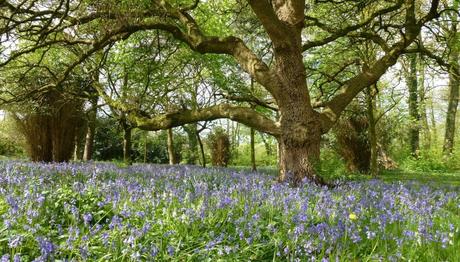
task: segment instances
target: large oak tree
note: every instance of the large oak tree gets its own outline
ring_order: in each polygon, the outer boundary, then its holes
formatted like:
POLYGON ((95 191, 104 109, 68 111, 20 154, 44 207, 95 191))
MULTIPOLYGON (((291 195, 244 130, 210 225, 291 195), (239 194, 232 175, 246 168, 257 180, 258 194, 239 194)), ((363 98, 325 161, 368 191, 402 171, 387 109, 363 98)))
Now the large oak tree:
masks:
POLYGON ((274 119, 251 108, 231 103, 225 103, 195 110, 187 109, 161 114, 147 115, 124 104, 114 102, 113 106, 125 111, 129 118, 137 127, 147 130, 167 129, 198 121, 228 118, 277 137, 280 147, 280 181, 288 180, 298 184, 305 177, 319 184, 325 183, 316 171, 319 163, 321 135, 329 131, 347 106, 359 92, 374 84, 398 59, 417 38, 423 26, 439 16, 439 0, 424 1, 419 12, 415 6, 421 2, 413 0, 347 1, 321 0, 312 1, 288 0, 208 1, 168 1, 164 0, 116 2, 110 1, 28 0, 24 1, 0 0, 1 15, 0 30, 3 42, 8 36, 11 40, 22 39, 22 44, 0 62, 1 67, 26 53, 52 45, 79 46, 83 51, 80 57, 62 71, 54 86, 60 87, 74 68, 100 50, 139 31, 156 30, 167 32, 194 51, 203 54, 211 53, 232 56, 235 61, 252 79, 265 88, 276 103, 279 119, 274 119), (335 93, 327 99, 315 100, 312 90, 307 85, 307 72, 303 60, 314 50, 344 39, 364 39, 372 41, 379 46, 378 56, 372 64, 356 62, 362 66, 361 70, 341 83, 335 93), (236 34, 230 25, 228 30, 212 30, 207 21, 217 22, 219 18, 212 11, 213 5, 229 7, 230 13, 236 11, 230 7, 239 6, 240 13, 231 16, 240 18, 245 10, 250 12, 251 22, 264 29, 263 42, 269 43, 272 63, 261 57, 257 51, 260 45, 249 43, 248 35, 236 34), (365 12, 365 16, 356 17, 356 12, 365 12))

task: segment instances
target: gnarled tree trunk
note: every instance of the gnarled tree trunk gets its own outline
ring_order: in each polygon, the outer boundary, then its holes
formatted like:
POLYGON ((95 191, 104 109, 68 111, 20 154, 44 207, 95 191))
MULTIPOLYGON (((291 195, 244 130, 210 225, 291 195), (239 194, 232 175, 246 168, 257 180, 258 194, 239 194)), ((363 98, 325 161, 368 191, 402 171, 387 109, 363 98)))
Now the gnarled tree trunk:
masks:
POLYGON ((311 101, 306 83, 306 75, 303 61, 300 35, 297 31, 302 29, 296 25, 289 26, 291 40, 289 45, 283 45, 282 42, 277 46, 275 46, 275 72, 279 81, 276 95, 280 114, 280 123, 281 133, 279 141, 280 143, 280 175, 279 180, 289 182, 294 185, 298 185, 306 178, 317 184, 325 184, 325 181, 320 177, 318 173, 320 165, 320 144, 322 132, 321 127, 321 121, 317 112, 313 110, 310 103, 305 101, 311 101))

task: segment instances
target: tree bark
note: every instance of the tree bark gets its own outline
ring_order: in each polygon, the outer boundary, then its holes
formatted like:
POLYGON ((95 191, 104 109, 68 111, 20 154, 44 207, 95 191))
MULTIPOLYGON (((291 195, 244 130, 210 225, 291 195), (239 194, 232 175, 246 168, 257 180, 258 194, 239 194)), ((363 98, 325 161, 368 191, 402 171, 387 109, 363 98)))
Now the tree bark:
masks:
MULTIPOLYGON (((250 128, 250 149, 251 161, 252 171, 254 171, 255 172, 257 170, 255 154, 255 132, 254 128, 250 128)), ((253 78, 251 78, 250 83, 251 86, 250 87, 252 93, 254 90, 254 82, 253 78)))
POLYGON ((84 155, 84 151, 82 148, 83 141, 82 140, 81 130, 77 130, 76 133, 75 139, 74 156, 74 161, 79 161, 83 160, 84 155))
POLYGON ((169 128, 167 131, 167 145, 168 151, 169 163, 170 165, 174 165, 177 164, 176 158, 175 155, 174 143, 173 132, 172 128, 169 128))
POLYGON ((295 186, 301 184, 305 178, 319 185, 325 185, 326 183, 318 173, 320 166, 320 146, 321 132, 316 128, 313 127, 307 131, 307 135, 294 132, 284 132, 285 135, 281 136, 279 145, 280 171, 279 181, 283 182, 287 182, 295 186))
POLYGON ((378 172, 378 163, 377 158, 378 160, 377 142, 376 123, 374 115, 375 107, 376 103, 375 102, 375 91, 378 89, 376 84, 372 87, 368 87, 367 98, 367 110, 369 125, 369 130, 368 135, 369 133, 370 153, 370 174, 373 176, 377 176, 378 172))
POLYGON ((145 131, 144 138, 144 158, 143 162, 146 163, 147 163, 148 159, 148 131, 145 131))
POLYGON ((91 101, 91 108, 88 115, 88 119, 87 130, 86 134, 84 151, 83 158, 84 161, 88 161, 92 159, 93 154, 94 140, 96 128, 97 106, 98 100, 98 96, 94 96, 91 101))
POLYGON ((252 128, 250 128, 250 147, 251 161, 252 171, 256 171, 257 170, 255 154, 255 130, 252 128))
POLYGON ((202 167, 206 167, 206 159, 204 150, 204 146, 199 133, 197 130, 196 134, 197 140, 200 148, 201 158, 202 163, 201 161, 201 163, 202 167))
POLYGON ((409 102, 408 100, 409 108, 410 123, 409 134, 409 139, 411 154, 414 157, 418 157, 419 151, 420 128, 419 125, 420 120, 418 108, 418 96, 417 65, 417 54, 413 53, 414 54, 408 54, 409 66, 407 74, 407 83, 409 91, 409 102))
POLYGON ((273 154, 273 150, 272 145, 271 145, 269 140, 266 138, 265 138, 264 134, 260 134, 261 136, 262 141, 264 144, 265 149, 267 156, 271 156, 273 154))
POLYGON ((434 144, 437 144, 438 140, 438 136, 437 127, 435 116, 435 112, 433 100, 434 93, 432 92, 431 91, 430 106, 430 117, 431 127, 432 139, 434 144))
MULTIPOLYGON (((453 153, 452 152, 454 147, 456 117, 459 99, 460 92, 460 64, 459 60, 460 56, 460 49, 459 45, 460 37, 457 28, 458 23, 458 19, 457 15, 452 15, 452 23, 450 28, 447 34, 450 40, 448 43, 448 46, 450 50, 449 58, 448 58, 450 66, 449 71, 449 98, 446 120, 445 135, 443 147, 443 153, 446 157, 453 153)), ((454 1, 453 9, 457 11, 459 8, 459 1, 454 1)))
POLYGON ((124 128, 123 139, 123 159, 125 164, 130 165, 132 164, 132 153, 131 149, 132 147, 132 143, 131 139, 132 129, 128 127, 129 128, 124 128))
POLYGON ((459 98, 460 78, 460 72, 459 67, 452 66, 451 70, 449 72, 449 100, 446 118, 445 136, 444 140, 443 151, 444 155, 448 156, 452 153, 454 146, 456 117, 458 105, 459 98))

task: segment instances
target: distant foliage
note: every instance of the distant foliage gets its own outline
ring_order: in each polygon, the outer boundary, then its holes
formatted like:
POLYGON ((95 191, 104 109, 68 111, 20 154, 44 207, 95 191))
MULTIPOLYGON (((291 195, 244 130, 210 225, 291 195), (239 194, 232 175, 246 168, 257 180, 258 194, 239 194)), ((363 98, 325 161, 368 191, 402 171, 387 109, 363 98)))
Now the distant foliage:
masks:
MULTIPOLYGON (((97 123, 98 128, 96 132, 94 148, 94 159, 102 161, 121 161, 123 157, 122 138, 122 131, 115 119, 111 118, 98 118, 97 123)), ((132 133, 132 156, 135 162, 144 162, 145 143, 147 143, 147 163, 168 164, 168 157, 166 141, 166 131, 152 132, 145 138, 145 131, 141 131, 136 129, 132 133)), ((185 148, 186 137, 178 133, 175 133, 174 146, 179 150, 176 150, 176 159, 181 160, 185 151, 180 149, 185 148)))
POLYGON ((221 166, 225 167, 228 165, 231 155, 230 139, 228 135, 224 129, 220 127, 216 127, 208 137, 208 142, 211 152, 211 161, 214 166, 221 166))

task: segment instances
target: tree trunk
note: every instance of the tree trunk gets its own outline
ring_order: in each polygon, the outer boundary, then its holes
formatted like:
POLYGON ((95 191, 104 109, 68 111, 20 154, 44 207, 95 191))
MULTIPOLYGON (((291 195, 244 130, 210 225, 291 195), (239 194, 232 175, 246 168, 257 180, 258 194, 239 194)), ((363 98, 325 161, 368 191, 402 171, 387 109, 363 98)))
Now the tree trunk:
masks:
POLYGON ((74 156, 74 161, 79 161, 83 160, 83 156, 84 151, 82 147, 83 143, 82 138, 83 140, 82 134, 83 132, 77 128, 76 134, 75 137, 74 156))
POLYGON ((252 128, 250 128, 250 145, 251 161, 252 171, 256 171, 257 167, 256 166, 255 149, 255 130, 252 128))
POLYGON ((295 186, 299 185, 305 178, 319 185, 324 185, 327 183, 319 176, 320 160, 320 144, 322 132, 321 127, 321 121, 318 113, 314 111, 310 103, 310 97, 307 85, 305 80, 306 76, 301 49, 301 34, 296 32, 299 28, 291 27, 292 34, 291 44, 286 46, 282 44, 274 47, 275 53, 275 72, 278 79, 280 87, 275 95, 278 105, 280 116, 280 122, 281 134, 279 138, 280 154, 280 175, 279 180, 288 182, 295 186))
POLYGON ((446 119, 445 136, 444 140, 443 151, 444 155, 448 156, 452 153, 454 146, 455 130, 455 126, 457 110, 459 98, 460 76, 460 71, 458 67, 453 66, 449 73, 449 99, 447 112, 446 119))
POLYGON ((84 151, 83 158, 84 161, 88 161, 92 159, 93 154, 94 140, 96 128, 97 106, 98 100, 98 96, 94 96, 91 101, 91 107, 90 111, 88 115, 88 119, 87 130, 86 134, 84 151))
POLYGON ((265 134, 261 133, 261 134, 260 138, 261 137, 263 144, 264 142, 265 149, 267 156, 271 156, 273 153, 272 145, 271 145, 269 140, 266 137, 265 139, 265 134))
POLYGON ((420 56, 419 63, 419 107, 421 124, 423 136, 423 146, 424 150, 429 150, 431 147, 431 133, 430 128, 428 122, 427 110, 426 105, 426 92, 424 83, 425 81, 425 67, 423 59, 420 56))
POLYGON ((408 54, 409 64, 409 68, 407 74, 407 83, 409 91, 409 112, 410 118, 409 139, 410 147, 412 156, 418 157, 419 149, 419 132, 420 134, 419 121, 420 119, 418 109, 418 95, 417 88, 418 90, 417 71, 417 54, 408 54))
MULTIPOLYGON (((452 20, 452 24, 447 34, 450 40, 448 43, 448 46, 450 50, 449 58, 448 58, 450 66, 449 71, 449 98, 446 120, 445 135, 443 147, 443 154, 447 156, 451 154, 453 150, 454 146, 455 132, 455 128, 456 116, 459 98, 460 78, 460 66, 459 62, 460 54, 460 48, 458 44, 460 40, 459 34, 457 30, 458 20, 457 15, 453 15, 452 20)), ((458 10, 459 6, 459 2, 455 0, 453 8, 454 10, 458 10)))
POLYGON ((232 156, 234 159, 238 158, 239 152, 238 147, 239 149, 240 133, 240 124, 237 122, 231 122, 231 127, 232 125, 231 132, 229 132, 231 141, 230 142, 232 156))
POLYGON ((173 136, 173 132, 172 128, 169 128, 167 131, 167 145, 168 151, 169 163, 170 165, 174 165, 177 164, 176 158, 175 157, 175 153, 173 136))
POLYGON ((377 89, 377 84, 372 87, 368 87, 367 98, 367 111, 369 124, 369 128, 368 132, 370 147, 370 174, 373 176, 377 176, 378 172, 378 160, 377 162, 378 155, 377 146, 377 142, 376 123, 374 115, 375 101, 375 92, 377 89))
POLYGON ((130 128, 124 128, 123 141, 123 157, 125 164, 130 165, 132 164, 132 154, 131 149, 132 145, 131 138, 132 129, 130 128))
POLYGON ((438 140, 438 135, 436 122, 434 110, 433 97, 434 96, 433 92, 431 92, 430 107, 430 117, 431 127, 432 141, 434 145, 436 145, 438 140))
POLYGON ((197 130, 196 134, 197 140, 200 148, 201 158, 202 163, 201 161, 201 163, 202 167, 206 167, 206 159, 204 150, 204 146, 199 133, 197 130))
POLYGON ((327 184, 325 182, 318 174, 320 166, 320 144, 321 134, 318 128, 313 127, 308 131, 307 135, 294 132, 287 132, 281 136, 280 151, 280 176, 279 180, 288 182, 294 185, 298 185, 306 178, 319 185, 327 184))
POLYGON ((143 162, 146 163, 147 163, 148 159, 148 131, 145 131, 144 136, 144 157, 143 162))
POLYGON ((84 118, 82 114, 80 121, 79 120, 80 125, 76 127, 75 134, 76 132, 75 139, 74 160, 75 161, 82 161, 84 156, 84 141, 86 133, 86 129, 88 124, 88 122, 85 117, 84 118))

